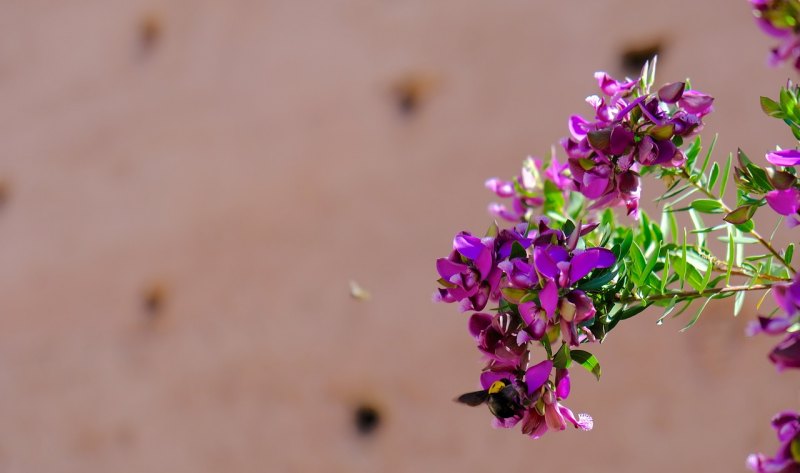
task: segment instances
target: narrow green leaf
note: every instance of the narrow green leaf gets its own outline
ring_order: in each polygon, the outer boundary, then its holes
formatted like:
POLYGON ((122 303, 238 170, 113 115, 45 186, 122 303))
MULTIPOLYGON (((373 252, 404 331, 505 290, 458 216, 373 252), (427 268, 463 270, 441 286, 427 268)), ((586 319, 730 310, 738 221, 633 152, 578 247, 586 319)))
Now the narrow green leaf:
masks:
POLYGON ((650 275, 659 259, 661 247, 661 241, 656 239, 655 246, 653 252, 648 260, 646 265, 642 273, 646 276, 650 275))
MULTIPOLYGON (((694 210, 690 210, 689 213, 692 220, 694 224, 696 229, 702 228, 706 227, 701 217, 694 210)), ((701 248, 705 247, 706 239, 704 234, 700 233, 696 235, 698 246, 701 248)))
POLYGON ((726 285, 729 285, 733 267, 735 262, 735 244, 733 238, 733 231, 729 225, 727 233, 728 233, 729 241, 727 247, 727 260, 726 285))
POLYGON ((706 154, 704 161, 699 172, 700 176, 704 174, 709 164, 711 155, 715 147, 718 137, 716 133, 711 143, 708 148, 706 154))
POLYGON ((670 269, 671 269, 670 264, 670 258, 666 257, 664 260, 664 267, 662 270, 662 274, 660 288, 660 292, 662 295, 665 291, 668 284, 670 269))
MULTIPOLYGON (((737 244, 749 244, 758 243, 757 239, 746 237, 740 236, 736 236, 732 238, 733 242, 737 244)), ((727 236, 721 236, 716 238, 721 241, 728 243, 727 242, 732 239, 727 236)))
POLYGON ((683 243, 682 248, 682 268, 681 289, 683 289, 686 280, 687 270, 689 266, 687 262, 687 231, 684 227, 683 243))
POLYGON ((721 213, 723 212, 723 208, 721 203, 717 200, 707 199, 697 199, 690 204, 691 208, 699 212, 708 214, 721 213))
POLYGON ((721 199, 724 199, 726 188, 727 190, 728 181, 730 174, 730 170, 732 166, 732 153, 729 153, 729 155, 721 177, 719 195, 721 199))
POLYGON ((702 147, 699 135, 692 143, 692 144, 686 153, 687 160, 686 165, 689 170, 693 169, 696 160, 702 147))
POLYGON ((598 381, 600 379, 602 372, 601 367, 596 357, 592 354, 583 350, 572 350, 570 354, 573 361, 579 364, 595 376, 598 381))
POLYGON ((791 264, 793 257, 794 250, 795 246, 794 243, 789 243, 789 244, 786 249, 784 255, 784 260, 787 264, 791 264))
POLYGON ((713 193, 715 185, 719 176, 719 172, 720 172, 718 163, 714 162, 712 165, 709 176, 709 180, 706 187, 709 192, 713 193))

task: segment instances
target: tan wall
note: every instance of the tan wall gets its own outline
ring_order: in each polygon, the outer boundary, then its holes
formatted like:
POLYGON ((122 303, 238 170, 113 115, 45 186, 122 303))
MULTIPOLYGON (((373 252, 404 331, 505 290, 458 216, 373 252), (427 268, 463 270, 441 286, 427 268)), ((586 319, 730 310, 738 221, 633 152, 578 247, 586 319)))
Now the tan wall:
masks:
POLYGON ((695 86, 718 97, 707 131, 720 131, 719 158, 740 144, 757 157, 775 144, 792 145, 788 131, 759 113, 758 94, 774 94, 791 71, 764 68, 769 41, 752 24, 745 0, 580 2, 428 0, 270 1, 81 1, 7 0, 0 5, 0 178, 8 191, 0 219, 0 472, 310 472, 545 471, 563 464, 566 472, 742 471, 747 452, 775 447, 768 420, 777 409, 798 406, 795 376, 778 376, 764 358, 772 339, 745 339, 742 326, 754 315, 755 298, 736 321, 725 304, 714 306, 688 334, 676 333, 686 320, 655 326, 656 314, 646 313, 617 330, 597 352, 606 373, 600 384, 578 372, 569 406, 595 416, 593 433, 570 431, 534 442, 516 432, 491 430, 489 412, 455 405, 451 397, 475 386, 480 361, 455 306, 433 305, 434 259, 448 251, 452 234, 461 229, 483 230, 487 226, 485 177, 513 175, 526 154, 543 154, 564 133, 568 114, 588 111, 582 99, 594 91, 593 70, 620 73, 620 53, 638 42, 663 42, 660 82, 691 76, 695 86), (362 402, 377 406, 383 420, 371 436, 356 434, 352 410, 362 402), (420 90, 419 106, 407 114, 397 105, 397 87, 410 83, 420 90), (347 293, 352 278, 373 293, 370 302, 356 303, 347 293), (147 309, 147 294, 161 301, 147 309))

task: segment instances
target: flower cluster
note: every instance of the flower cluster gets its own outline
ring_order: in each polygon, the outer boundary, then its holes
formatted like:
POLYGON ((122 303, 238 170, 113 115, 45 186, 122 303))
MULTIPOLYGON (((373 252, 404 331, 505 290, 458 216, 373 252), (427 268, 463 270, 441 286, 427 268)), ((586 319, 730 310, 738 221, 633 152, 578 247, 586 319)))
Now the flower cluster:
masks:
POLYGON ((460 303, 462 310, 477 311, 469 317, 468 328, 487 364, 480 379, 483 389, 489 392, 498 380, 509 386, 512 394, 503 394, 503 409, 492 409, 496 426, 509 428, 521 422, 523 432, 537 439, 548 430, 564 430, 568 423, 586 430, 592 427, 591 418, 586 415, 576 416, 561 403, 570 393, 569 367, 571 362, 570 348, 596 339, 588 328, 594 320, 596 312, 592 299, 578 286, 582 279, 597 269, 609 268, 616 263, 616 255, 605 248, 581 248, 582 238, 598 225, 572 226, 568 232, 550 227, 546 219, 541 218, 537 227, 522 223, 481 239, 463 231, 455 236, 451 256, 437 260, 440 288, 434 296, 437 301, 460 303), (531 345, 542 345, 547 353, 547 359, 531 366, 531 345), (488 301, 498 302, 499 308, 494 314, 482 312, 488 301), (562 345, 554 354, 551 346, 560 340, 562 345))
POLYGON ((772 351, 769 356, 770 361, 781 371, 788 368, 800 368, 800 324, 800 276, 796 276, 794 281, 790 284, 773 285, 773 292, 776 304, 783 310, 784 315, 769 318, 760 316, 757 321, 751 322, 747 328, 748 336, 763 333, 771 335, 784 335, 785 337, 772 351))
POLYGON ((640 192, 639 166, 681 167, 687 158, 679 148, 685 139, 698 133, 703 128, 703 117, 712 112, 713 98, 694 90, 688 90, 685 82, 669 83, 660 88, 657 93, 650 93, 648 80, 644 77, 634 80, 617 81, 604 72, 595 74, 603 96, 592 95, 586 100, 595 110, 594 120, 589 121, 575 114, 569 120, 570 136, 561 142, 567 154, 575 189, 594 201, 594 208, 618 205, 625 205, 629 214, 637 215, 640 192))
POLYGON ((776 66, 791 60, 796 69, 800 69, 800 0, 749 0, 758 25, 765 33, 780 40, 780 44, 772 49, 768 57, 768 61, 771 66, 776 66))
POLYGON ((504 198, 512 198, 511 206, 495 203, 489 204, 489 213, 496 217, 513 222, 529 221, 532 216, 532 211, 541 207, 545 201, 545 192, 552 191, 565 192, 570 188, 571 180, 567 174, 569 169, 566 164, 560 164, 554 155, 547 163, 543 164, 541 159, 530 157, 524 161, 521 174, 510 181, 493 178, 487 180, 484 185, 499 197, 504 198))
POLYGON ((753 454, 748 457, 747 462, 748 468, 757 473, 795 473, 800 472, 800 414, 790 411, 786 411, 777 414, 772 420, 772 425, 776 432, 781 445, 773 458, 769 458, 762 454, 753 454))

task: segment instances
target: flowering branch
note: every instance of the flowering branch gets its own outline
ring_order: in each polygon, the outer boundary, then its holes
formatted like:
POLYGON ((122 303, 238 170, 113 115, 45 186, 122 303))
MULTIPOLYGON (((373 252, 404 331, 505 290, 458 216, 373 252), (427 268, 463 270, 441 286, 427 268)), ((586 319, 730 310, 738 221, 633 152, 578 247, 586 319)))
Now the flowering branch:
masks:
MULTIPOLYGON (((734 211, 731 208, 727 206, 720 196, 715 195, 707 189, 699 184, 696 179, 692 179, 692 178, 685 168, 681 168, 679 176, 687 181, 691 185, 710 199, 717 202, 722 210, 729 215, 734 211)), ((793 274, 797 272, 772 245, 771 243, 766 240, 753 228, 747 231, 764 247, 777 258, 777 260, 793 274)))

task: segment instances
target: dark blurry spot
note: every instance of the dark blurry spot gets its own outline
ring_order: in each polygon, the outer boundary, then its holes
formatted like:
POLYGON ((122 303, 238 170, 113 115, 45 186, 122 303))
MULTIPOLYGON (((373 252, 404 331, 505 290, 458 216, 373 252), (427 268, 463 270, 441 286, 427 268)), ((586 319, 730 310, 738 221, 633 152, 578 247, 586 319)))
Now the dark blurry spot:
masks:
POLYGON ((654 56, 662 54, 663 48, 661 41, 655 41, 648 43, 638 44, 624 51, 621 56, 621 65, 625 74, 632 76, 638 75, 645 63, 653 58, 654 56))
POLYGON ((406 116, 410 116, 418 112, 419 110, 429 97, 434 87, 435 82, 432 78, 419 75, 410 75, 403 78, 396 83, 393 89, 394 98, 398 112, 402 115, 406 116))
POLYGON ((355 426, 359 434, 366 436, 373 434, 380 424, 381 418, 379 411, 375 407, 368 405, 359 405, 354 412, 354 420, 355 426))
POLYGON ((141 18, 139 26, 139 39, 143 51, 147 52, 153 49, 159 41, 163 32, 163 25, 159 16, 153 13, 149 13, 141 18))
POLYGON ((145 290, 143 297, 143 307, 148 317, 152 319, 156 319, 162 314, 166 300, 166 289, 160 284, 154 284, 145 290))

